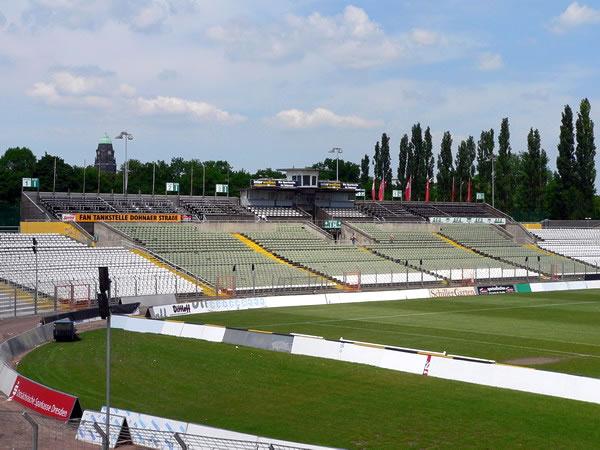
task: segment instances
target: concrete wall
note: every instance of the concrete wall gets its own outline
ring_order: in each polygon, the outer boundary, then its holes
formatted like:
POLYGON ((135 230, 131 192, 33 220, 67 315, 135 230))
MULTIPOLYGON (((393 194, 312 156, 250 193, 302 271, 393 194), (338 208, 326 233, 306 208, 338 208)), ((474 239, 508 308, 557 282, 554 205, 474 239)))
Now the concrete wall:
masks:
POLYGON ((20 221, 36 221, 53 220, 49 214, 36 204, 34 199, 38 196, 36 192, 30 192, 26 193, 22 193, 21 197, 20 208, 20 221))
POLYGON ((96 222, 98 223, 94 223, 94 235, 97 239, 96 246, 101 247, 107 247, 122 246, 124 241, 128 240, 123 236, 102 223, 96 222))

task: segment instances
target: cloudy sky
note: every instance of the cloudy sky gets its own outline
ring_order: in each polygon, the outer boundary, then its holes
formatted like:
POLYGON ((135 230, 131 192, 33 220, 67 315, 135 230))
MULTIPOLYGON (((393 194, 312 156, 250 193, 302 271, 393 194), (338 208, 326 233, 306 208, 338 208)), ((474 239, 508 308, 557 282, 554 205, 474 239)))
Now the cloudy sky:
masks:
POLYGON ((209 0, 0 0, 0 98, 0 151, 10 146, 27 146, 40 156, 47 150, 77 164, 92 160, 98 139, 107 131, 112 137, 125 128, 135 135, 129 155, 142 160, 169 159, 174 156, 229 160, 238 168, 296 166, 321 160, 332 146, 342 146, 345 157, 358 162, 384 131, 391 135, 395 159, 399 140, 415 121, 432 127, 437 153, 442 132, 450 129, 456 141, 485 128, 497 128, 502 117, 510 117, 513 150, 522 151, 528 127, 539 127, 547 153, 554 159, 562 105, 576 106, 584 95, 591 99, 595 123, 600 123, 600 1, 516 0, 365 1, 209 0))

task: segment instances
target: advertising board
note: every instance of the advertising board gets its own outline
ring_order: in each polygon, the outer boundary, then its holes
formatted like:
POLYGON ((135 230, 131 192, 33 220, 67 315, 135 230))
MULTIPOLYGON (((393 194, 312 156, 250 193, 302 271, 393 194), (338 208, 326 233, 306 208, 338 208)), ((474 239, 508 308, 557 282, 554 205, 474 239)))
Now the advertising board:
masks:
POLYGON ((477 286, 477 293, 480 295, 491 295, 511 293, 515 292, 515 285, 496 285, 492 286, 477 286))
POLYGON ((168 223, 181 222, 184 218, 184 216, 177 214, 157 214, 135 213, 79 213, 75 214, 62 214, 62 221, 91 222, 157 222, 168 223))
POLYGON ((76 397, 51 389, 19 375, 18 374, 9 398, 14 401, 45 416, 64 421, 68 421, 71 417, 73 413, 80 409, 77 397, 76 397))
POLYGON ((429 217, 430 223, 447 224, 483 224, 506 225, 506 218, 480 217, 451 217, 435 216, 435 217, 429 217))
POLYGON ((462 287, 437 288, 429 289, 430 297, 433 298, 458 297, 461 296, 472 296, 476 294, 474 287, 460 286, 462 287))

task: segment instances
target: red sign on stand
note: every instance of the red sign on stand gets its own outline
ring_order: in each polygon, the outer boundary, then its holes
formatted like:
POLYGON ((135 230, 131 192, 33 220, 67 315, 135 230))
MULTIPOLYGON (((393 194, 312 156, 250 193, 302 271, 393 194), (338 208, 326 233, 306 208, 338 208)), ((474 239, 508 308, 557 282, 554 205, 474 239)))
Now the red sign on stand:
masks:
POLYGON ((71 417, 75 410, 80 411, 78 398, 44 386, 19 375, 18 375, 10 395, 10 399, 19 403, 26 407, 46 416, 63 421, 68 421, 71 417))

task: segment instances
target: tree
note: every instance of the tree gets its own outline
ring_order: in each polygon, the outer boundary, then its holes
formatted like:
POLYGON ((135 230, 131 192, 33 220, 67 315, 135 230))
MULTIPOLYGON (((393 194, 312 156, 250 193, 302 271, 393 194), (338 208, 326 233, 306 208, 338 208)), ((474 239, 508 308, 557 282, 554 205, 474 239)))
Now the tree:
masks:
POLYGON ((424 166, 425 178, 429 179, 433 178, 434 166, 433 145, 431 132, 429 127, 425 130, 424 139, 424 153, 423 151, 424 160, 423 162, 424 166))
POLYGON ((391 188, 392 177, 391 158, 389 145, 390 139, 385 132, 383 133, 381 138, 380 157, 380 167, 381 179, 385 180, 386 186, 386 190, 391 188))
POLYGON ((578 195, 575 167, 576 163, 575 158, 575 145, 573 123, 573 114, 569 105, 566 105, 562 114, 557 158, 556 163, 557 169, 556 192, 552 206, 551 213, 552 217, 558 219, 573 218, 574 206, 578 195))
POLYGON ((476 145, 473 137, 469 136, 466 140, 461 141, 460 145, 459 145, 455 161, 456 182, 458 183, 459 200, 462 201, 466 199, 466 188, 467 184, 472 178, 474 174, 474 163, 476 156, 476 145))
MULTIPOLYGON (((340 159, 339 162, 339 181, 356 183, 359 181, 360 173, 360 167, 358 164, 340 159)), ((336 173, 336 166, 337 162, 336 159, 326 158, 323 162, 315 163, 312 167, 320 171, 320 178, 323 179, 334 180, 336 173)))
POLYGON ((362 185, 362 187, 366 189, 369 182, 370 162, 369 156, 366 153, 363 158, 361 160, 361 167, 360 182, 362 185))
POLYGON ((411 186, 413 199, 421 200, 424 196, 425 171, 424 158, 424 146, 421 125, 418 123, 413 126, 411 132, 411 140, 410 165, 411 171, 407 175, 412 176, 412 184, 411 186))
POLYGON ((438 200, 445 201, 449 201, 451 198, 452 184, 452 179, 454 175, 454 170, 452 156, 452 137, 450 132, 446 131, 443 136, 440 147, 440 152, 438 156, 437 167, 438 167, 437 184, 438 200))
POLYGON ((375 144, 373 161, 374 165, 374 179, 381 179, 381 169, 380 146, 379 141, 375 144))
POLYGON ((520 164, 518 178, 517 206, 521 210, 523 218, 538 220, 544 215, 544 207, 545 203, 544 196, 547 188, 548 180, 548 159, 546 153, 541 147, 541 138, 538 130, 531 128, 527 137, 527 152, 523 153, 520 158, 520 164))
POLYGON ((477 183, 476 183, 478 191, 485 193, 485 197, 489 202, 491 198, 492 170, 492 160, 494 156, 494 130, 490 129, 489 131, 482 131, 477 146, 477 183))
POLYGON ((404 134, 400 140, 399 151, 399 164, 397 174, 398 182, 401 188, 404 189, 406 183, 407 177, 407 161, 409 156, 410 148, 409 139, 407 134, 404 134))
POLYGON ((575 168, 577 184, 580 194, 577 204, 577 216, 580 218, 592 217, 594 210, 595 180, 596 176, 595 163, 596 148, 594 141, 594 124, 590 117, 591 106, 589 100, 586 98, 580 102, 580 110, 576 122, 576 151, 575 149, 576 161, 575 168))
POLYGON ((509 122, 508 118, 503 118, 501 122, 500 131, 498 137, 498 155, 495 167, 495 175, 496 205, 501 211, 510 211, 513 206, 514 182, 514 173, 511 167, 511 162, 512 156, 510 142, 510 137, 509 122))
POLYGON ((5 201, 12 204, 16 203, 20 197, 22 183, 21 178, 28 178, 35 176, 36 157, 29 148, 23 147, 8 148, 0 160, 0 201, 5 201))

